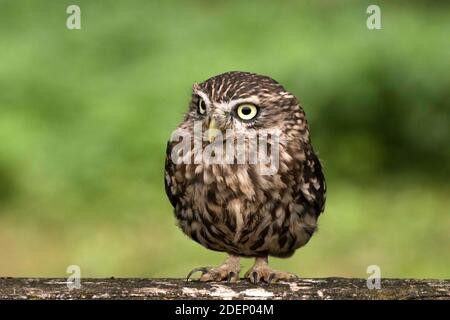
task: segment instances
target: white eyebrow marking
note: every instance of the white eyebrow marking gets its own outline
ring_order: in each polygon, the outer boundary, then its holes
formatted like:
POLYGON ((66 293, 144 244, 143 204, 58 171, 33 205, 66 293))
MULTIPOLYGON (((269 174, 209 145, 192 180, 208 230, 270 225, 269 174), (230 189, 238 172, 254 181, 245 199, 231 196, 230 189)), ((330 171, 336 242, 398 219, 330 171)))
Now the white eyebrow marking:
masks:
POLYGON ((260 101, 258 97, 256 96, 252 96, 245 98, 241 98, 233 100, 228 104, 232 107, 234 107, 239 104, 248 103, 253 104, 257 106, 260 104, 260 101))
POLYGON ((204 101, 206 103, 207 107, 210 107, 211 106, 211 102, 207 94, 201 91, 196 89, 195 91, 194 89, 194 93, 201 97, 204 101))
POLYGON ((257 106, 259 105, 259 100, 257 96, 253 96, 246 98, 242 98, 230 101, 231 102, 225 102, 215 103, 214 105, 218 108, 224 111, 229 112, 236 106, 244 103, 248 103, 253 104, 257 106))
MULTIPOLYGON (((249 96, 251 97, 235 99, 229 102, 225 102, 215 103, 214 104, 216 107, 221 109, 221 110, 229 112, 230 111, 236 106, 240 104, 246 103, 250 103, 258 106, 260 102, 259 98, 256 96, 249 96)), ((200 90, 196 89, 195 88, 194 93, 200 96, 205 102, 207 106, 207 107, 211 108, 213 104, 206 93, 200 90)))

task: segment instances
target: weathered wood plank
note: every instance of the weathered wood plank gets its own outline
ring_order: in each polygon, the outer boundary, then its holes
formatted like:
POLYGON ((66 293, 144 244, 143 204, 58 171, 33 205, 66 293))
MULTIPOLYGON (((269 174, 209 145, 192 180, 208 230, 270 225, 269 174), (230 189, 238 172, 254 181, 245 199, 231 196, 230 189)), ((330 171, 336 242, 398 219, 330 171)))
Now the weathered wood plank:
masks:
POLYGON ((365 279, 333 278, 306 279, 269 285, 265 284, 253 285, 244 280, 235 284, 217 283, 200 283, 196 281, 187 281, 180 279, 141 279, 137 278, 109 279, 81 279, 81 289, 68 289, 66 279, 51 278, 0 278, 0 299, 450 299, 450 280, 382 279, 381 284, 381 289, 368 290, 365 279))

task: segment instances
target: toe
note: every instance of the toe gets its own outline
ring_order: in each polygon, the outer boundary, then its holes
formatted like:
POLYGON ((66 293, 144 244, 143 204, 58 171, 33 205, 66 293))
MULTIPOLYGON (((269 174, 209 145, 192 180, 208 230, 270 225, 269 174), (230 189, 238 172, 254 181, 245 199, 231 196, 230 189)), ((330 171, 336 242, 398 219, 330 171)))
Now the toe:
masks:
POLYGON ((238 266, 227 264, 223 264, 220 266, 215 268, 211 267, 205 267, 195 268, 186 276, 188 281, 192 275, 197 272, 202 272, 198 280, 198 281, 205 282, 215 281, 214 282, 226 281, 229 283, 236 283, 239 279, 239 273, 240 269, 238 264, 238 266))
POLYGON ((225 280, 230 283, 232 283, 237 282, 238 278, 238 273, 228 270, 224 268, 212 268, 214 269, 210 269, 207 273, 202 274, 202 275, 199 280, 203 282, 211 282, 209 281, 219 282, 225 280))
POLYGON ((273 273, 270 273, 269 278, 268 276, 267 283, 270 284, 271 284, 277 281, 276 279, 275 281, 275 273, 271 272, 273 273))
POLYGON ((239 280, 239 276, 236 272, 232 271, 228 273, 227 279, 227 283, 235 283, 239 280))
POLYGON ((270 273, 266 281, 270 284, 275 283, 279 281, 285 280, 289 281, 298 279, 298 276, 292 273, 278 271, 274 271, 270 273))
POLYGON ((186 280, 189 281, 190 277, 195 273, 197 272, 201 272, 202 274, 202 276, 207 273, 211 270, 211 267, 198 267, 200 268, 195 268, 190 271, 188 275, 186 280))
POLYGON ((246 274, 246 278, 253 284, 256 284, 260 281, 261 277, 260 273, 258 271, 254 270, 252 271, 251 271, 246 274))
POLYGON ((216 281, 217 281, 217 277, 216 274, 210 271, 209 272, 202 274, 200 278, 199 277, 199 281, 203 282, 216 281))

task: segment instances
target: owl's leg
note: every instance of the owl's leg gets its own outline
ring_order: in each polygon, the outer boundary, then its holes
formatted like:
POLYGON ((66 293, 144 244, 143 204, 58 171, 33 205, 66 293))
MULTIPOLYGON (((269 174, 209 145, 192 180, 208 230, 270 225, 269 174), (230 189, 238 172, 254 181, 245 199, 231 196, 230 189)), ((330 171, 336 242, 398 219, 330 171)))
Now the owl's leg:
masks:
POLYGON ((251 283, 255 284, 261 281, 264 281, 270 284, 282 280, 293 280, 299 278, 294 274, 290 273, 281 271, 274 270, 269 267, 268 261, 268 257, 267 256, 263 257, 259 257, 255 258, 255 263, 251 269, 246 272, 245 276, 251 283))
POLYGON ((202 267, 193 269, 187 276, 187 280, 196 272, 201 272, 202 274, 199 280, 203 282, 212 281, 220 281, 227 280, 227 282, 232 283, 239 281, 240 264, 240 260, 239 256, 233 255, 229 255, 225 260, 221 266, 217 267, 202 267))

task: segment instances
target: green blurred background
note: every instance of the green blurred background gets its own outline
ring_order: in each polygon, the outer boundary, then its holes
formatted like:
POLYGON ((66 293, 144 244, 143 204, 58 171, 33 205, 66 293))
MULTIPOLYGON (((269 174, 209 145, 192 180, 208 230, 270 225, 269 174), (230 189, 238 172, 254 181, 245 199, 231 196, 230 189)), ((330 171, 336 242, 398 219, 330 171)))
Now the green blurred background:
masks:
MULTIPOLYGON (((84 277, 183 277, 192 267, 219 264, 224 254, 209 251, 185 237, 177 227, 163 188, 163 172, 166 141, 181 120, 188 104, 192 83, 226 71, 243 70, 270 75, 299 97, 305 108, 310 124, 314 146, 323 162, 328 185, 327 208, 320 221, 320 229, 308 245, 289 259, 273 259, 273 266, 306 277, 346 276, 365 277, 368 265, 378 264, 384 277, 449 278, 450 274, 450 71, 449 59, 450 5, 444 1, 190 1, 26 1, 0 0, 0 276, 66 276, 67 265, 78 264, 84 277), (369 31, 366 26, 367 6, 374 3, 381 6, 382 30, 369 31), (66 9, 71 3, 81 6, 81 30, 67 30, 66 9)), ((242 268, 250 267, 252 260, 245 259, 242 268)))

